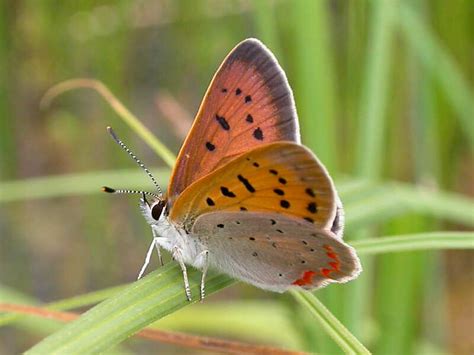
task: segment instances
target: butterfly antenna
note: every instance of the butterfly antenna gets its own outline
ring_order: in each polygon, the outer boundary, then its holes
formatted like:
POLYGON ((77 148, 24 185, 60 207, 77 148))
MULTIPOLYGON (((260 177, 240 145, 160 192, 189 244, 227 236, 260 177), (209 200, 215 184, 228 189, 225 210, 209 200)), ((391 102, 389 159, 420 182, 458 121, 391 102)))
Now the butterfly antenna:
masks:
POLYGON ((147 196, 151 196, 157 199, 161 199, 161 196, 158 195, 150 192, 138 190, 120 189, 114 189, 110 187, 104 186, 103 185, 102 190, 104 192, 115 194, 139 194, 143 196, 145 195, 147 196))
MULTIPOLYGON (((158 195, 153 194, 149 193, 144 194, 151 195, 157 197, 161 199, 163 194, 161 188, 156 180, 152 174, 149 170, 139 158, 119 139, 113 130, 109 125, 107 128, 108 132, 117 144, 128 153, 131 157, 146 173, 152 181, 158 191, 158 195)), ((120 190, 108 191, 105 189, 110 189, 104 187, 102 191, 113 193, 142 193, 142 191, 128 190, 120 190)))

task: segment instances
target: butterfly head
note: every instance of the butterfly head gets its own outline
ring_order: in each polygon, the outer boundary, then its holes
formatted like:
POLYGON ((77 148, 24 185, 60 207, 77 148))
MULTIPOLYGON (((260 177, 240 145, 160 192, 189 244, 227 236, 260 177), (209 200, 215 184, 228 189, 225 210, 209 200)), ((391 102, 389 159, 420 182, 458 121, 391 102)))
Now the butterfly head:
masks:
POLYGON ((150 196, 149 194, 147 199, 147 193, 143 193, 140 202, 140 208, 143 215, 148 224, 153 225, 158 223, 165 213, 166 207, 166 200, 161 198, 157 198, 156 196, 150 196))
POLYGON ((140 202, 140 208, 147 222, 151 225, 157 224, 164 214, 166 209, 166 200, 163 196, 161 189, 153 175, 145 165, 137 157, 117 136, 111 127, 107 127, 108 132, 117 144, 129 154, 132 158, 146 173, 152 181, 156 188, 156 193, 139 190, 121 189, 116 189, 104 186, 101 190, 108 193, 121 194, 137 194, 141 195, 140 202))

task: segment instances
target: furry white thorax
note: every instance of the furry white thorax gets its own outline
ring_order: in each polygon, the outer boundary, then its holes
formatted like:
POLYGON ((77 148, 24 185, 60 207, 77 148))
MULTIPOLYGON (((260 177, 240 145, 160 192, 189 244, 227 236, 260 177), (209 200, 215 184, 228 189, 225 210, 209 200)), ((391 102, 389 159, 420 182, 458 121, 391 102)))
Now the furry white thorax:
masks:
POLYGON ((151 215, 151 209, 146 205, 142 205, 141 208, 146 220, 151 226, 156 243, 165 250, 168 250, 175 259, 180 259, 185 263, 202 270, 206 261, 204 255, 207 250, 205 246, 196 238, 191 235, 186 233, 184 229, 174 225, 163 210, 158 220, 153 219, 151 215))

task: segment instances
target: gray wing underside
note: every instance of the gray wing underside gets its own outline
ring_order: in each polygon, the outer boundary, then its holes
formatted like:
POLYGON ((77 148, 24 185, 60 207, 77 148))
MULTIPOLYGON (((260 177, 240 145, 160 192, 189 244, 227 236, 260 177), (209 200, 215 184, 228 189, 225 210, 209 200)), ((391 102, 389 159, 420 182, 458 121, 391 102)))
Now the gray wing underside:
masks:
POLYGON ((335 282, 346 282, 358 276, 361 270, 360 262, 354 250, 331 232, 320 230, 310 223, 276 213, 230 212, 215 212, 201 215, 195 222, 190 232, 209 249, 209 261, 211 266, 236 278, 267 290, 282 292, 293 286, 309 289, 316 289, 335 282))

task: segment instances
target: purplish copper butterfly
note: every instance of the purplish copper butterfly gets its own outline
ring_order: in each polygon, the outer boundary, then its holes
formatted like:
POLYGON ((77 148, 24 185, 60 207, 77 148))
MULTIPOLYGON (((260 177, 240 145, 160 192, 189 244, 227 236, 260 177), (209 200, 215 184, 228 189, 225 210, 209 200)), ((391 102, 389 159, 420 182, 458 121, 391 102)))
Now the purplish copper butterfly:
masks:
POLYGON ((154 178, 145 167, 111 131, 113 137, 146 171, 157 187, 157 193, 103 188, 108 193, 142 193, 141 206, 144 217, 151 226, 154 237, 141 272, 141 276, 155 247, 159 254, 160 247, 169 251, 182 268, 187 299, 191 299, 186 270, 186 263, 202 270, 201 297, 204 298, 204 282, 208 266, 265 290, 284 292, 290 288, 317 289, 334 282, 345 282, 356 278, 361 270, 360 262, 353 248, 343 242, 343 209, 332 180, 322 163, 308 149, 301 145, 296 111, 293 96, 284 72, 271 52, 257 39, 247 39, 236 46, 221 64, 206 93, 191 130, 182 147, 172 174, 167 194, 163 196, 154 178))

